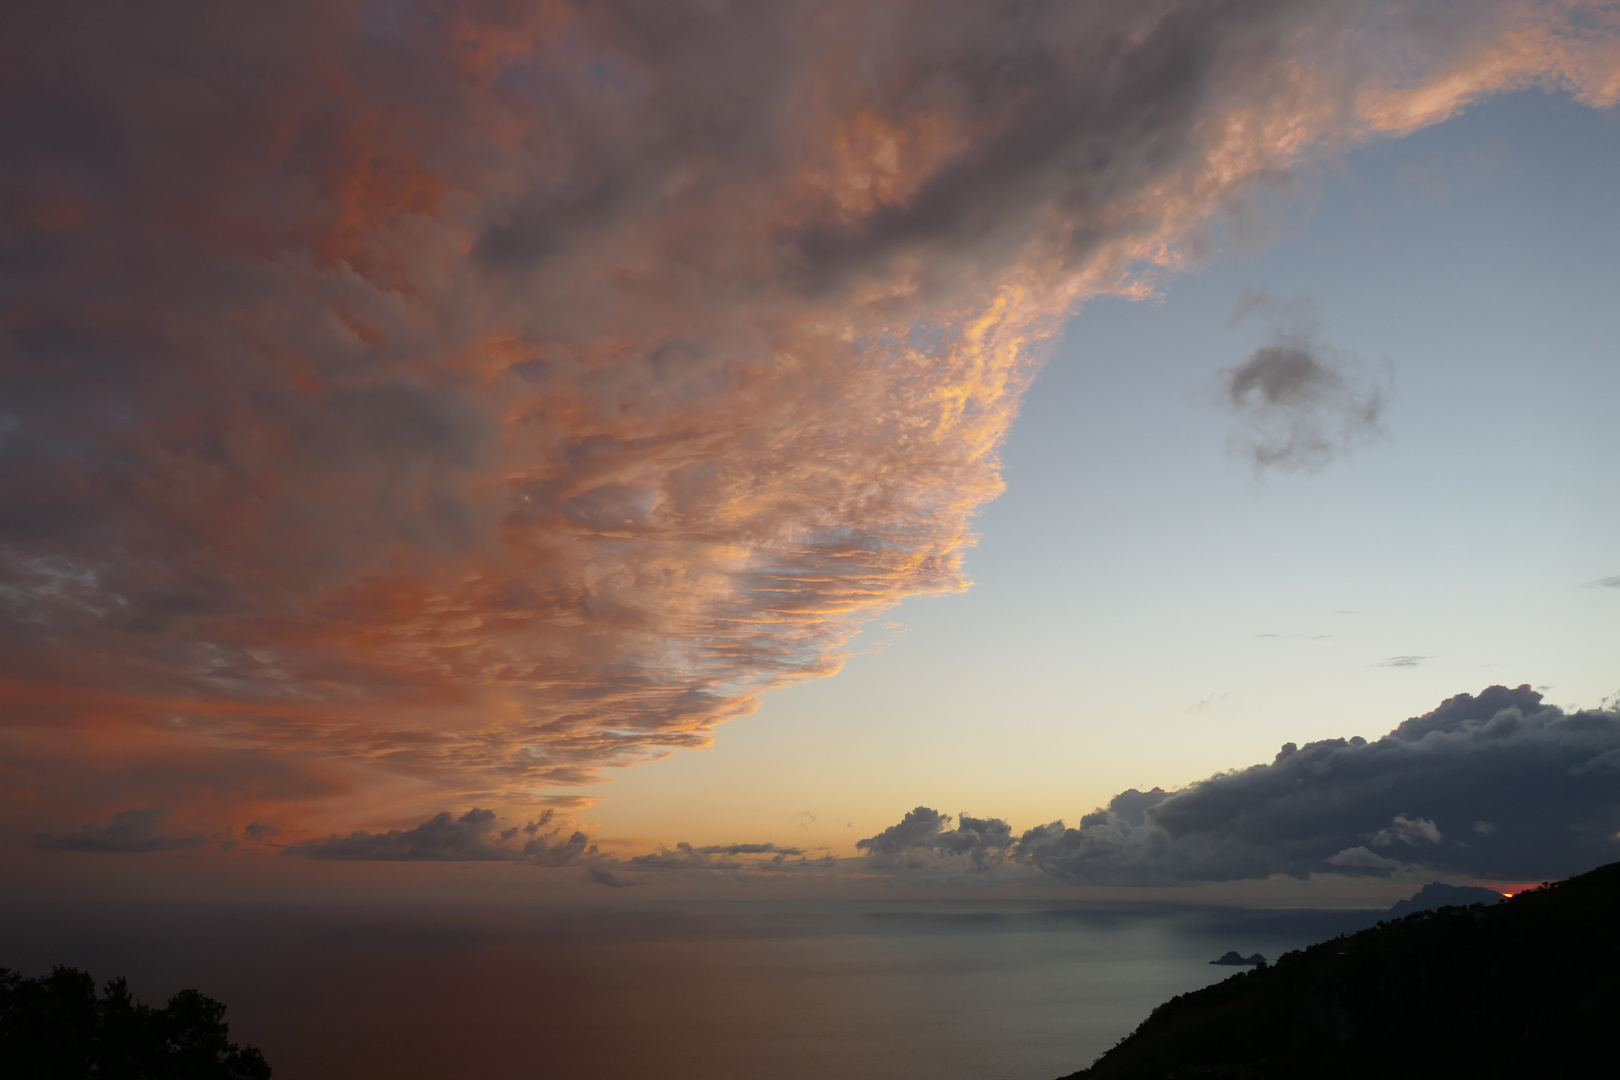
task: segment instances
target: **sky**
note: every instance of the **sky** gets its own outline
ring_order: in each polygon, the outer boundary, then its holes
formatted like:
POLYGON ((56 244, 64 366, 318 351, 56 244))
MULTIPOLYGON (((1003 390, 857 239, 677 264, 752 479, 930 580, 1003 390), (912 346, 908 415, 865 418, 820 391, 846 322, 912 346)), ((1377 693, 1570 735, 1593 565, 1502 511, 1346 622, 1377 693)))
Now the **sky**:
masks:
POLYGON ((99 19, 23 3, 5 18, 0 306, 0 858, 44 881, 250 881, 253 888, 457 888, 465 869, 574 893, 676 882, 1151 888, 1237 882, 1536 881, 1620 857, 1620 458, 1615 176, 1620 169, 1620 10, 1610 3, 1031 2, 1008 4, 295 3, 273 14, 204 4, 96 5, 99 19))

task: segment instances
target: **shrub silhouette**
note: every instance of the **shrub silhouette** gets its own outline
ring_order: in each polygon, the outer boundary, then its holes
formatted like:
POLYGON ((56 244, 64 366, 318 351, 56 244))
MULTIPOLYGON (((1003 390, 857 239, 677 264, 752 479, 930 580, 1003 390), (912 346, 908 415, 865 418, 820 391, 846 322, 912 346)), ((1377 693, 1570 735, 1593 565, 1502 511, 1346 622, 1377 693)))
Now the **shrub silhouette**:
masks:
POLYGON ((228 1040, 228 1026, 224 1021, 225 1005, 188 988, 173 996, 162 1010, 134 1001, 123 978, 111 980, 99 996, 90 973, 59 965, 47 977, 27 978, 0 967, 0 1074, 13 1080, 269 1080, 272 1071, 256 1047, 240 1047, 228 1040))

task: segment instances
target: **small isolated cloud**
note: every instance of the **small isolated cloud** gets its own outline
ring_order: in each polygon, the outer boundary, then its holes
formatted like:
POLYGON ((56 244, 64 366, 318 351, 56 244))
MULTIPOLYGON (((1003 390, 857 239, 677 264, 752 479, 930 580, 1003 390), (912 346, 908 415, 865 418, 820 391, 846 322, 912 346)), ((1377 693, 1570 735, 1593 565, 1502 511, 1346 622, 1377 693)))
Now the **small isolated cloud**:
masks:
POLYGON ((1389 378, 1372 379, 1356 360, 1320 338, 1305 302, 1283 303, 1251 290, 1240 299, 1233 322, 1257 311, 1269 313, 1276 321, 1271 342, 1254 351, 1242 365, 1221 371, 1218 398, 1239 422, 1230 442, 1231 448, 1259 468, 1316 472, 1357 444, 1378 436, 1392 391, 1389 378))
POLYGON ((1431 657, 1420 655, 1404 654, 1389 657, 1379 662, 1377 666, 1391 668, 1410 668, 1418 666, 1431 657))
POLYGON ((1443 837, 1435 823, 1420 817, 1411 819, 1398 814, 1394 819, 1390 827, 1380 830, 1374 836, 1372 842, 1378 846, 1388 846, 1397 842, 1413 846, 1423 843, 1439 844, 1443 837))
POLYGON ((865 852, 872 865, 901 869, 915 869, 937 865, 942 861, 965 858, 975 871, 984 872, 1001 861, 1013 843, 1011 827, 999 818, 980 819, 960 813, 956 829, 947 828, 952 818, 928 807, 919 806, 906 814, 902 821, 875 836, 857 841, 857 850, 865 852))
POLYGON ((114 814, 107 825, 87 824, 80 826, 76 831, 64 834, 41 834, 34 839, 34 846, 47 849, 90 852, 129 853, 159 852, 199 846, 205 838, 198 836, 177 836, 164 833, 161 828, 172 811, 172 807, 132 808, 114 814))
POLYGON ((1344 870, 1365 870, 1377 872, 1388 872, 1401 866, 1400 862, 1376 854, 1363 845, 1346 849, 1324 860, 1328 866, 1344 870))
POLYGON ((1600 587, 1613 588, 1620 589, 1620 575, 1600 579, 1597 583, 1600 587))
POLYGON ((624 888, 633 886, 638 883, 623 879, 604 866, 594 865, 587 869, 587 878, 590 882, 612 888, 624 888))

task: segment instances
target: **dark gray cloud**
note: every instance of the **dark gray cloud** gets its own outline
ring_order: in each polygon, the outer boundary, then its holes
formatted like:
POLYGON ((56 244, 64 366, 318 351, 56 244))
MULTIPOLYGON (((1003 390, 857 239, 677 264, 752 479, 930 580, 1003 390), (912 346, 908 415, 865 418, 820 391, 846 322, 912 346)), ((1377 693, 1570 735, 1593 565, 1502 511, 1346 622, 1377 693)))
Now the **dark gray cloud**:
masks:
POLYGON ((172 811, 170 807, 134 808, 115 813, 106 825, 85 824, 73 832, 62 834, 41 834, 34 839, 34 846, 48 849, 89 852, 128 853, 160 852, 199 846, 205 839, 201 836, 177 836, 164 833, 161 828, 172 811))
POLYGON ((1272 342, 1254 351, 1242 365, 1221 371, 1218 399, 1237 418, 1240 427, 1231 440, 1232 448, 1260 468, 1315 472, 1356 445, 1380 434, 1383 416, 1392 392, 1387 378, 1372 379, 1358 362, 1321 338, 1311 302, 1304 299, 1285 301, 1256 290, 1245 290, 1235 307, 1231 322, 1236 323, 1257 312, 1273 320, 1272 342))
POLYGON ((1232 446, 1259 467, 1314 473, 1356 444, 1378 434, 1389 395, 1385 387, 1354 385, 1340 355, 1321 342, 1283 339, 1256 350, 1244 364, 1222 373, 1221 397, 1241 424, 1232 446))
POLYGON ((698 846, 681 841, 673 849, 661 847, 659 851, 631 857, 616 865, 622 870, 642 872, 677 871, 691 870, 710 871, 798 870, 826 866, 826 859, 813 859, 801 848, 770 843, 744 843, 698 846))
POLYGON ((569 835, 567 839, 559 843, 549 836, 539 837, 525 844, 520 855, 521 860, 537 865, 555 867, 573 865, 593 860, 600 857, 596 847, 585 833, 577 830, 569 835))
POLYGON ((563 839, 561 828, 542 832, 555 816, 550 808, 524 826, 503 826, 493 810, 474 808, 457 817, 447 810, 410 829, 375 833, 365 830, 287 849, 283 853, 317 860, 366 861, 508 862, 551 868, 584 867, 591 882, 617 887, 639 883, 621 875, 681 871, 803 870, 827 866, 826 858, 812 859, 802 848, 771 843, 739 843, 697 846, 683 842, 657 851, 624 859, 601 852, 586 833, 576 830, 563 839))
POLYGON ((790 846, 782 846, 771 843, 737 843, 726 845, 713 845, 695 848, 696 853, 708 855, 722 855, 727 856, 767 854, 778 854, 786 856, 796 856, 804 854, 802 849, 790 846))
POLYGON ((1620 575, 1602 578, 1598 583, 1602 587, 1615 588, 1620 590, 1620 575))
POLYGON ((979 819, 964 813, 959 815, 957 828, 948 828, 952 817, 920 805, 906 814, 902 821, 877 835, 857 841, 857 850, 865 852, 872 865, 902 869, 935 866, 942 860, 966 857, 976 871, 985 871, 1000 863, 1013 842, 1010 825, 999 819, 979 819))
POLYGON ((597 850, 584 833, 575 830, 565 841, 557 842, 558 831, 536 836, 540 829, 551 820, 552 812, 548 810, 538 820, 527 824, 521 831, 534 838, 519 846, 507 843, 517 837, 519 828, 498 829, 496 812, 475 807, 457 818, 448 810, 411 829, 374 833, 360 829, 343 838, 335 834, 325 840, 289 849, 285 852, 317 860, 362 861, 513 861, 553 867, 571 865, 599 857, 597 850))
POLYGON ((1015 857, 1065 881, 1112 884, 1165 884, 1321 873, 1384 874, 1406 865, 1500 880, 1538 880, 1574 873, 1620 856, 1620 712, 1610 708, 1564 713, 1527 685, 1459 695, 1372 742, 1359 737, 1284 746, 1272 762, 1211 777, 1174 793, 1127 791, 1071 828, 1059 822, 1025 831, 1014 849, 1015 857))
POLYGON ((309 844, 300 849, 287 849, 317 860, 388 861, 493 861, 515 859, 518 853, 489 842, 496 816, 492 810, 473 808, 457 819, 448 810, 409 830, 391 830, 381 834, 358 829, 345 838, 334 834, 327 840, 309 844))
POLYGON ((594 865, 587 868, 587 878, 590 882, 612 888, 624 888, 633 886, 638 883, 623 879, 604 866, 594 865))

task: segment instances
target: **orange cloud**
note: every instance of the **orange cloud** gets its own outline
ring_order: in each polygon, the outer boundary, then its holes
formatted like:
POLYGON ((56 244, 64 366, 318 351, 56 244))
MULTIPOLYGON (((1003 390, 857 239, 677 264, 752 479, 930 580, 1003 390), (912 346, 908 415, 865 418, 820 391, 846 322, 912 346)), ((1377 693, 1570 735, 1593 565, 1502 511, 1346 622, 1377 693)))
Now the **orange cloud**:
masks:
POLYGON ((160 14, 110 2, 97 20, 30 5, 6 14, 4 204, 23 208, 0 239, 9 263, 27 268, 0 304, 11 409, 5 421, 4 666, 14 694, 2 731, 13 813, 43 820, 73 807, 169 806, 240 828, 251 817, 297 835, 408 820, 468 794, 519 807, 613 767, 705 743, 716 724, 751 712, 763 690, 834 673, 862 623, 910 595, 960 590, 973 513, 1002 490, 997 454, 1039 360, 1073 307, 1097 293, 1145 294, 1197 244, 1197 230, 1248 183, 1302 158, 1434 122, 1488 93, 1539 84, 1606 106, 1619 95, 1614 11, 1580 2, 1424 6, 1164 3, 1028 6, 1017 21, 983 5, 312 4, 259 12, 168 4, 160 14))

